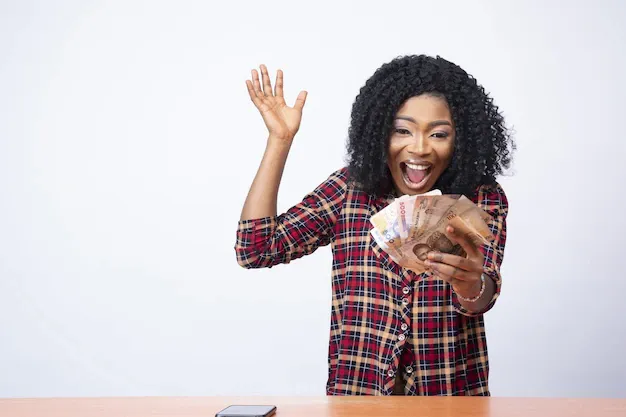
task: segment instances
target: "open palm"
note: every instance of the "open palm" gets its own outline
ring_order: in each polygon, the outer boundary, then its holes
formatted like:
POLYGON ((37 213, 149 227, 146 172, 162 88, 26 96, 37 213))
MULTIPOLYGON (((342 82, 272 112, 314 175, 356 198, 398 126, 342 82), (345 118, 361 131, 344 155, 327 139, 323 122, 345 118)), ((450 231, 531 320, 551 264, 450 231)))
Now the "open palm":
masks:
POLYGON ((300 126, 302 116, 302 112, 307 96, 307 91, 300 92, 293 107, 287 106, 283 94, 283 72, 279 69, 277 73, 274 92, 272 88, 267 69, 264 64, 260 66, 263 84, 262 88, 256 69, 252 69, 252 80, 246 80, 248 91, 251 99, 261 114, 271 136, 284 140, 292 140, 300 126))

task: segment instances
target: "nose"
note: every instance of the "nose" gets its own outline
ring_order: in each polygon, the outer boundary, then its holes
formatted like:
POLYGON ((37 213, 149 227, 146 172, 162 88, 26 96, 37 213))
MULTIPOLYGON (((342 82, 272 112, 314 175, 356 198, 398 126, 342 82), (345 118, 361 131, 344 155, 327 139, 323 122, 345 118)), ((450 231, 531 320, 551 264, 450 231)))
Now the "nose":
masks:
POLYGON ((409 153, 422 156, 427 155, 431 153, 431 145, 429 140, 427 136, 423 134, 418 134, 413 142, 409 145, 408 149, 407 149, 409 153))

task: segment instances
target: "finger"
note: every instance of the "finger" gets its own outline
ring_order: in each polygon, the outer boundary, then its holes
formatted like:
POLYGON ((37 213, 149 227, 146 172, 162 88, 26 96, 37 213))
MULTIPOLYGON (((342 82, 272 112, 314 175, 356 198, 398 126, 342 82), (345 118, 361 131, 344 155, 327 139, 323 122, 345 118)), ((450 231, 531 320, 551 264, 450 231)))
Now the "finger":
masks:
POLYGON ((476 262, 472 259, 459 256, 455 255, 433 251, 428 254, 428 259, 431 261, 447 264, 461 269, 466 271, 475 272, 483 272, 483 265, 476 262))
POLYGON ((255 90, 251 81, 250 80, 246 80, 246 86, 247 84, 249 94, 251 99, 257 108, 258 109, 262 112, 268 111, 269 107, 259 96, 260 93, 259 93, 255 90))
POLYGON ((261 98, 260 98, 258 94, 255 90, 251 81, 250 80, 246 80, 246 86, 247 84, 249 94, 251 99, 257 108, 258 109, 262 112, 268 111, 269 107, 261 98))
POLYGON ((260 86, 260 83, 258 73, 254 68, 252 71, 252 75, 254 90, 258 98, 262 98, 264 96, 260 86))
POLYGON ((260 102, 260 100, 256 92, 252 83, 252 81, 248 80, 246 80, 246 85, 251 99, 254 103, 254 104, 258 106, 260 102))
POLYGON ((295 103, 294 108, 300 110, 301 112, 305 104, 308 93, 305 91, 301 91, 298 96, 295 103))
POLYGON ((441 274, 446 275, 452 278, 463 281, 469 281, 475 279, 475 272, 470 272, 454 266, 442 263, 430 261, 428 261, 424 264, 434 272, 441 274))
POLYGON ((263 84, 263 92, 265 96, 272 96, 272 89, 268 72, 267 68, 265 65, 261 65, 261 72, 263 84))
POLYGON ((454 243, 459 244, 468 255, 468 256, 473 257, 482 256, 482 254, 476 246, 472 240, 470 240, 467 234, 461 234, 455 229, 451 226, 448 226, 446 230, 449 239, 454 243))
POLYGON ((275 87, 274 95, 278 97, 284 98, 283 97, 283 72, 279 69, 277 71, 275 87))

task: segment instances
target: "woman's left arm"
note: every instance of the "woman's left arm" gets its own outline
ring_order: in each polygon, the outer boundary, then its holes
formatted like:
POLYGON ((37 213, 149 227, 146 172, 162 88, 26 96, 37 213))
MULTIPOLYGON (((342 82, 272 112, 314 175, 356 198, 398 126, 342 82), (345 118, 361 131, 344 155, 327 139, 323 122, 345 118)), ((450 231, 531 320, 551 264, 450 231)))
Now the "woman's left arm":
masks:
POLYGON ((483 314, 492 308, 500 293, 501 287, 501 281, 500 268, 503 258, 506 239, 506 217, 508 213, 508 200, 499 183, 491 186, 483 186, 479 188, 475 202, 490 215, 489 228, 495 238, 491 244, 478 247, 467 237, 449 227, 447 230, 449 238, 456 243, 460 244, 467 254, 467 258, 454 255, 441 253, 431 253, 427 262, 427 266, 435 275, 449 283, 453 289, 452 300, 455 308, 459 313, 469 316, 475 316, 483 314), (484 279, 484 289, 481 294, 484 279))

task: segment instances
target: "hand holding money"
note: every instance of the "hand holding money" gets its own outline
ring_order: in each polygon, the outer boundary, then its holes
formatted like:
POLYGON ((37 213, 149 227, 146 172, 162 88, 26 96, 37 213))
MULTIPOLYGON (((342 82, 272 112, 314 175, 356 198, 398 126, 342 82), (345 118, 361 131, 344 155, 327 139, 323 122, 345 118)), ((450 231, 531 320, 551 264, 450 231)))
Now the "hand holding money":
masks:
POLYGON ((460 235, 452 226, 448 226, 446 230, 449 238, 453 243, 460 245, 462 249, 466 252, 466 257, 434 251, 430 252, 425 262, 425 266, 432 271, 434 275, 451 284, 455 292, 465 298, 473 298, 481 292, 481 276, 483 272, 484 256, 477 246, 475 241, 468 237, 470 235, 460 235))
POLYGON ((465 277, 473 277, 479 263, 482 272, 482 253, 478 248, 483 244, 489 244, 493 237, 487 225, 490 216, 463 195, 442 195, 437 189, 426 194, 400 197, 372 217, 370 221, 374 227, 371 231, 372 236, 396 263, 419 274, 431 269, 425 262, 429 258, 429 254, 449 254, 435 262, 447 265, 451 268, 441 266, 439 273, 445 277, 461 280, 465 277), (462 268, 458 277, 450 275, 452 268, 462 268))

